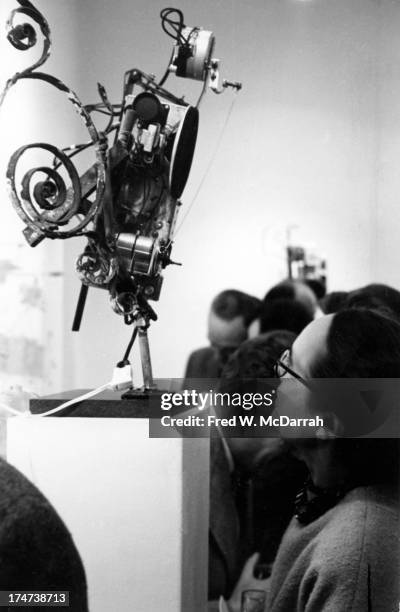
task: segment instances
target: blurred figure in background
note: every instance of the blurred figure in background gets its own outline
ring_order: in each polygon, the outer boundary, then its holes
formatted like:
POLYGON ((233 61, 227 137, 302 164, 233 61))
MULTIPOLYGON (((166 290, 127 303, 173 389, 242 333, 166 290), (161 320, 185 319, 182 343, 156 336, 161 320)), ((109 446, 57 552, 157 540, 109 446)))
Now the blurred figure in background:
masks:
MULTIPOLYGON (((256 549, 264 551, 263 561, 268 562, 273 558, 284 530, 292 514, 295 494, 304 480, 304 468, 297 460, 289 456, 279 439, 261 437, 246 437, 246 426, 240 426, 237 437, 211 437, 210 476, 209 586, 209 599, 215 599, 221 594, 229 596, 245 558, 256 549)), ((219 389, 220 393, 244 393, 251 388, 254 393, 257 379, 273 379, 275 361, 284 350, 290 347, 296 336, 288 331, 275 331, 244 342, 230 357, 222 373, 219 389)), ((231 417, 233 408, 216 408, 217 416, 231 417)), ((248 426, 248 436, 253 433, 253 428, 248 426)), ((263 409, 254 407, 252 414, 263 409)))
POLYGON ((374 283, 352 291, 348 293, 344 307, 349 308, 369 308, 380 312, 400 322, 400 292, 392 287, 384 284, 374 283))
MULTIPOLYGON (((273 433, 269 430, 269 437, 254 437, 254 427, 240 425, 238 437, 225 438, 235 465, 234 477, 239 515, 241 522, 241 555, 242 561, 256 550, 261 553, 261 561, 269 563, 273 561, 282 536, 293 513, 295 496, 306 477, 306 470, 300 462, 289 454, 287 447, 282 442, 277 429, 276 438, 272 437, 273 433)), ((275 378, 274 365, 283 350, 289 349, 296 338, 296 334, 280 329, 262 335, 246 342, 231 356, 222 373, 219 391, 240 394, 271 391, 274 387, 262 380, 275 378)), ((268 416, 265 406, 254 406, 251 412, 257 422, 260 415, 268 416)))
POLYGON ((325 314, 331 314, 337 312, 345 307, 346 303, 349 293, 344 291, 335 291, 325 295, 323 299, 319 302, 321 310, 325 314))
POLYGON ((286 279, 271 288, 266 294, 263 301, 264 306, 274 300, 283 299, 300 302, 308 311, 312 319, 314 318, 318 310, 318 304, 316 296, 312 289, 305 284, 304 282, 297 280, 286 279))
POLYGON ((324 282, 323 281, 316 278, 308 278, 310 279, 305 279, 304 282, 314 293, 318 302, 325 297, 326 293, 326 287, 324 282))
POLYGON ((229 357, 248 336, 248 329, 251 324, 259 315, 261 303, 259 299, 237 290, 225 290, 216 296, 212 303, 208 318, 208 337, 210 346, 196 350, 189 357, 184 377, 185 379, 198 378, 219 378, 223 367, 229 357))
POLYGON ((269 301, 264 301, 261 308, 260 321, 260 332, 263 333, 279 329, 283 329, 298 334, 313 320, 310 310, 301 302, 297 300, 283 299, 276 299, 269 301))

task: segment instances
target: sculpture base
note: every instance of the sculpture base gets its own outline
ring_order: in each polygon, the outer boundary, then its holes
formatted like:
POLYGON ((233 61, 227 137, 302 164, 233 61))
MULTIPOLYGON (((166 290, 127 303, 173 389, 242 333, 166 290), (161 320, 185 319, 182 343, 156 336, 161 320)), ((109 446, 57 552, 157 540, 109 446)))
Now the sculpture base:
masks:
MULTIPOLYGON (((166 610, 177 612, 202 612, 206 609, 207 593, 207 575, 209 439, 149 439, 149 399, 120 400, 117 393, 106 392, 98 397, 87 400, 55 416, 64 418, 9 418, 7 425, 7 460, 25 474, 46 495, 68 527, 82 558, 87 576, 90 611, 142 612, 166 610)), ((84 391, 79 390, 30 401, 32 412, 39 414, 84 391)))

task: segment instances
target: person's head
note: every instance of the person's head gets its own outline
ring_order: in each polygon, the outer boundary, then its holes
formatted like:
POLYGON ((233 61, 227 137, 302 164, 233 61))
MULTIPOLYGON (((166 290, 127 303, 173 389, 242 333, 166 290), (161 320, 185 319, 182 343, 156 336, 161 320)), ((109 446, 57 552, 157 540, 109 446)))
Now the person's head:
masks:
POLYGON ((342 291, 335 291, 325 295, 320 301, 319 305, 321 309, 324 314, 329 314, 337 312, 346 308, 347 304, 348 292, 342 291))
POLYGON ((283 351, 291 347, 297 335, 289 330, 279 329, 261 335, 246 341, 231 355, 223 369, 221 379, 221 385, 232 383, 237 386, 240 385, 240 381, 245 380, 275 378, 274 370, 276 361, 283 351))
POLYGON ((350 292, 347 297, 345 304, 345 308, 368 308, 376 310, 393 318, 400 322, 400 292, 392 287, 382 284, 370 284, 359 289, 350 292))
MULTIPOLYGON (((228 392, 232 398, 234 393, 239 393, 243 397, 245 393, 254 393, 257 389, 257 380, 275 378, 274 370, 276 361, 283 351, 291 346, 296 337, 294 333, 284 330, 276 330, 246 341, 231 355, 222 372, 219 388, 219 392, 224 393, 228 392)), ((261 451, 271 442, 271 438, 253 437, 246 438, 246 426, 240 426, 240 436, 226 439, 236 462, 243 467, 249 469, 254 465, 261 451)), ((259 414, 263 414, 263 408, 254 407, 250 412, 257 419, 259 414)), ((218 415, 227 417, 231 416, 229 408, 226 412, 220 411, 218 415)), ((270 390, 264 383, 263 392, 270 390)), ((253 428, 249 426, 249 433, 253 433, 253 428)))
POLYGON ((274 330, 283 329, 299 334, 313 319, 309 309, 301 302, 295 299, 275 299, 273 300, 264 302, 261 308, 260 319, 260 332, 265 333, 274 330))
POLYGON ((315 296, 318 301, 322 299, 326 294, 326 283, 321 279, 313 278, 309 278, 311 279, 305 279, 304 282, 313 292, 315 296))
POLYGON ((308 310, 312 318, 314 318, 318 305, 316 297, 314 293, 304 282, 297 280, 286 279, 273 287, 268 291, 264 298, 264 304, 265 304, 273 300, 282 299, 295 300, 303 304, 308 310))
MULTIPOLYGON (((365 309, 348 309, 315 320, 301 333, 294 343, 284 363, 291 369, 285 374, 284 379, 294 378, 290 371, 303 379, 344 378, 348 379, 369 378, 400 378, 400 324, 380 313, 365 309)), ((398 478, 399 464, 399 441, 390 439, 360 438, 346 438, 349 415, 333 402, 328 402, 329 412, 325 412, 326 406, 323 401, 318 407, 318 414, 324 418, 324 426, 318 429, 314 438, 295 441, 296 454, 308 465, 314 485, 322 487, 336 486, 343 483, 370 484, 377 482, 393 482, 398 478)), ((315 393, 306 388, 300 380, 293 380, 293 384, 299 384, 299 417, 313 418, 317 415, 315 393)), ((278 406, 281 398, 278 388, 278 406)))
POLYGON ((212 303, 208 319, 208 338, 212 346, 218 351, 220 359, 224 363, 231 353, 243 342, 248 338, 248 326, 258 317, 260 306, 260 300, 243 292, 235 290, 226 290, 217 295, 212 303))

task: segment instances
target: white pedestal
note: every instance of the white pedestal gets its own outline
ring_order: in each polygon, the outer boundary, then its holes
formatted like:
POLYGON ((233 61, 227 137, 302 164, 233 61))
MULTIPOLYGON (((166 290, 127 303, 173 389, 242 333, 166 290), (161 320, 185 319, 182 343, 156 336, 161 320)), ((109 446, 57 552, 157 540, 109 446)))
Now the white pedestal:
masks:
POLYGON ((69 529, 82 558, 86 570, 90 612, 205 612, 207 597, 208 531, 208 483, 209 441, 205 439, 148 439, 148 419, 131 418, 11 418, 8 422, 7 459, 30 479, 51 502, 69 529))

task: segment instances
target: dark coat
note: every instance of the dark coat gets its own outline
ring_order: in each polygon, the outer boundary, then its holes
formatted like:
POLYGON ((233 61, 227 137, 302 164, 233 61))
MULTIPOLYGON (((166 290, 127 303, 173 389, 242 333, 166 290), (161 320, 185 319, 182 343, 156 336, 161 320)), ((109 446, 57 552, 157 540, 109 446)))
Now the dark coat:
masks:
POLYGON ((209 346, 193 351, 189 357, 184 378, 189 379, 199 379, 197 378, 212 379, 219 378, 221 373, 222 365, 218 356, 217 352, 213 347, 209 346))
POLYGON ((222 594, 228 597, 238 578, 239 522, 233 494, 231 474, 225 452, 221 441, 219 437, 210 439, 210 513, 209 536, 209 584, 208 593, 209 599, 216 599, 222 594))
MULTIPOLYGON (((69 591, 70 605, 69 610, 75 612, 88 612, 86 579, 81 559, 70 534, 65 525, 54 509, 42 494, 29 480, 13 467, 0 458, 0 590, 48 591, 55 590, 69 591)), ((24 607, 24 610, 38 610, 38 607, 24 607)))

